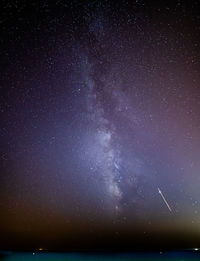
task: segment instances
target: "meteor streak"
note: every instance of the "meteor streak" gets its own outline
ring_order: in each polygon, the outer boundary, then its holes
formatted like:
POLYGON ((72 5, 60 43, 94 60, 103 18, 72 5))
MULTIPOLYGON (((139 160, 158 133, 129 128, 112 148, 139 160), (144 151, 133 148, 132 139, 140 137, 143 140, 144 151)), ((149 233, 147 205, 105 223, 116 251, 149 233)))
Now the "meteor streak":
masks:
POLYGON ((168 208, 170 212, 172 212, 171 208, 168 203, 164 196, 159 188, 158 187, 158 191, 164 201, 168 208))

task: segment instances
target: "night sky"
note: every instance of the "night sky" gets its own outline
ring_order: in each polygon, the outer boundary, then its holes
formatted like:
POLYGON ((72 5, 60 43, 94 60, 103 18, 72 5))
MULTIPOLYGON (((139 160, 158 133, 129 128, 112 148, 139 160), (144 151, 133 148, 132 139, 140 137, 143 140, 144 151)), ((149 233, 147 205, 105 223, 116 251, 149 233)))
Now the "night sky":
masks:
POLYGON ((200 247, 200 45, 199 41, 200 29, 200 1, 195 0, 153 1, 138 0, 130 1, 69 1, 65 0, 45 1, 34 1, 2 0, 0 20, 0 115, 0 241, 2 249, 33 249, 41 247, 52 250, 123 248, 190 247, 200 247))

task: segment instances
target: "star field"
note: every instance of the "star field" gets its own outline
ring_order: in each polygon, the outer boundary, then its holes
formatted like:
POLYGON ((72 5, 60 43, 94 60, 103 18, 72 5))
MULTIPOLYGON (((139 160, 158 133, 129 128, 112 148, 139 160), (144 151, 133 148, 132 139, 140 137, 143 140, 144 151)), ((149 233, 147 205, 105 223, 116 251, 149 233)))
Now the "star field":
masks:
POLYGON ((200 121, 199 32, 200 28, 199 1, 155 1, 151 2, 142 0, 117 2, 105 1, 59 1, 28 1, 2 1, 0 22, 1 30, 0 50, 1 54, 1 74, 0 79, 1 93, 0 102, 1 106, 0 157, 0 196, 1 222, 0 229, 5 237, 16 234, 46 240, 50 231, 63 240, 69 236, 75 239, 83 230, 94 237, 102 227, 118 238, 127 231, 134 234, 135 229, 146 238, 151 231, 172 232, 183 231, 196 236, 200 231, 200 160, 200 121), (171 213, 158 193, 158 187, 163 192, 172 210, 171 213))

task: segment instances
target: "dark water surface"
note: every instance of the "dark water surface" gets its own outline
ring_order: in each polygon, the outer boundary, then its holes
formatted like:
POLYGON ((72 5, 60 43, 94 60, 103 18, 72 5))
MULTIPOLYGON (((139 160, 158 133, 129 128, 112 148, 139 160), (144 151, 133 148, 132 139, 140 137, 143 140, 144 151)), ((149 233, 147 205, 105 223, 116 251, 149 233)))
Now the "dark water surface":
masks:
POLYGON ((122 260, 126 261, 133 260, 137 261, 153 260, 151 261, 163 260, 168 261, 166 260, 183 261, 191 260, 195 261, 200 260, 200 251, 183 251, 181 252, 145 252, 123 253, 85 253, 66 253, 36 252, 2 252, 0 255, 0 260, 15 261, 27 261, 31 260, 42 261, 65 261, 63 260, 72 261, 86 260, 93 261, 91 260, 102 261, 112 261, 117 260, 115 261, 122 260))

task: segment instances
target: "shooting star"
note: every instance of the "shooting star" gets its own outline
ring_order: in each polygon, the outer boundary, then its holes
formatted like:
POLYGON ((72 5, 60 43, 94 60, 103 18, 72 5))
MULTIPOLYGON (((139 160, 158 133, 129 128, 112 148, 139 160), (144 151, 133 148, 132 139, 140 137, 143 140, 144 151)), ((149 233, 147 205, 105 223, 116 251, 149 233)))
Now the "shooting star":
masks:
POLYGON ((158 187, 158 191, 164 201, 168 208, 171 213, 172 211, 172 210, 164 196, 159 188, 158 187))

